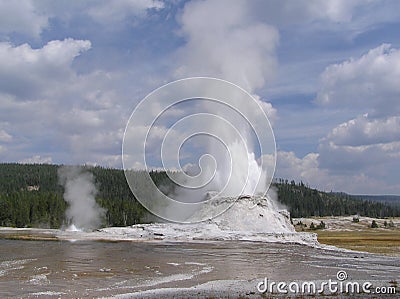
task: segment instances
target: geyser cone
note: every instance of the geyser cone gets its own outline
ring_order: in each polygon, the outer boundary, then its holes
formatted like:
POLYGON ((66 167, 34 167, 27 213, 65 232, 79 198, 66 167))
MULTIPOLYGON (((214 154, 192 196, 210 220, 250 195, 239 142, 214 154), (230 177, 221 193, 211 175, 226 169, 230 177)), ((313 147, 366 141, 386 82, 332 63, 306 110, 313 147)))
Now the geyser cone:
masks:
POLYGON ((244 195, 246 196, 234 197, 223 197, 215 198, 204 204, 202 208, 191 216, 189 221, 195 222, 209 214, 211 209, 215 209, 215 206, 224 205, 230 205, 235 202, 228 210, 213 219, 208 220, 217 225, 220 229, 225 230, 265 233, 293 233, 296 231, 290 221, 290 215, 288 211, 283 209, 280 209, 276 202, 269 196, 256 196, 244 195))

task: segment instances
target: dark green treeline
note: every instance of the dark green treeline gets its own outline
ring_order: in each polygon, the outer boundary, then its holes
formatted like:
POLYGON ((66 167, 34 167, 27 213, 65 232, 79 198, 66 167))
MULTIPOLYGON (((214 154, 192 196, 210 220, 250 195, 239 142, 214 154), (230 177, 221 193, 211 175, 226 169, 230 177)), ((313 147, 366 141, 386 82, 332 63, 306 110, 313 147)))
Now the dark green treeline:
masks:
POLYGON ((370 200, 361 200, 358 196, 353 196, 343 193, 322 192, 316 189, 312 189, 301 182, 297 184, 292 180, 290 183, 288 180, 278 179, 275 184, 278 190, 279 201, 289 207, 290 212, 292 217, 297 218, 301 217, 320 216, 345 216, 358 214, 358 215, 378 218, 391 217, 396 217, 400 216, 400 207, 370 200))
MULTIPOLYGON (((58 228, 66 223, 65 212, 67 205, 63 198, 64 189, 58 182, 57 172, 60 165, 38 164, 25 164, 5 163, 0 165, 0 226, 27 227, 43 227, 58 228)), ((363 216, 380 217, 400 216, 400 209, 381 203, 360 200, 344 194, 327 193, 312 189, 302 183, 298 184, 279 179, 275 184, 278 190, 279 200, 288 207, 293 217, 323 216, 332 215, 348 215, 359 214, 363 216)), ((104 226, 124 226, 146 222, 147 212, 135 198, 131 192, 125 178, 124 172, 119 169, 83 166, 83 170, 93 172, 98 191, 96 199, 100 206, 106 209, 104 226)), ((166 187, 169 183, 168 177, 165 172, 151 172, 150 174, 156 185, 166 187)))

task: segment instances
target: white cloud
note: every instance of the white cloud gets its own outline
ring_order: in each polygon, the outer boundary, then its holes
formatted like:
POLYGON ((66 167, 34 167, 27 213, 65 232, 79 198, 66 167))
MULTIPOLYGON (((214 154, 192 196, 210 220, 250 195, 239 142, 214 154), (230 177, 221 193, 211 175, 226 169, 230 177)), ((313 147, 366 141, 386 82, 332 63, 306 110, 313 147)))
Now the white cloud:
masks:
POLYGON ((149 9, 154 9, 158 10, 164 8, 164 2, 157 0, 99 0, 77 1, 58 1, 44 0, 40 1, 26 0, 12 1, 4 0, 0 0, 0 37, 4 36, 8 40, 14 34, 21 34, 39 40, 45 29, 51 30, 50 25, 50 19, 55 19, 62 20, 64 24, 70 27, 70 22, 80 18, 85 21, 89 18, 98 24, 102 24, 106 30, 115 30, 115 28, 121 28, 121 25, 127 21, 132 25, 140 18, 145 17, 149 9))
POLYGON ((371 50, 357 59, 351 59, 341 63, 328 66, 321 76, 321 87, 316 99, 317 103, 329 107, 334 107, 338 109, 346 109, 350 108, 356 111, 370 112, 351 119, 333 128, 320 142, 318 149, 318 167, 328 172, 338 183, 346 178, 352 182, 360 189, 373 190, 372 186, 383 193, 400 192, 397 180, 400 163, 400 104, 399 100, 400 92, 400 51, 385 44, 371 50), (355 176, 359 176, 360 186, 357 182, 355 176))
POLYGON ((51 41, 41 48, 34 49, 28 44, 13 46, 8 43, 0 43, 0 116, 4 130, 1 135, 3 139, 9 139, 8 134, 14 138, 2 152, 2 160, 26 161, 37 161, 24 158, 34 149, 35 156, 46 157, 50 147, 56 154, 52 157, 56 162, 83 163, 96 159, 105 163, 117 163, 109 166, 120 166, 121 162, 114 158, 120 152, 123 127, 129 111, 121 107, 130 100, 130 95, 117 90, 121 74, 117 72, 111 73, 100 71, 94 71, 87 74, 78 74, 73 66, 74 58, 91 48, 90 41, 67 39, 61 41, 51 41))
MULTIPOLYGON (((55 163, 91 163, 120 167, 120 151, 123 128, 134 103, 162 81, 160 77, 170 69, 173 77, 204 75, 220 77, 239 84, 253 94, 265 87, 265 97, 271 97, 271 86, 276 86, 277 50, 283 66, 278 75, 283 79, 276 93, 282 95, 314 92, 317 87, 314 81, 326 64, 341 60, 343 56, 357 55, 366 44, 383 40, 367 34, 359 37, 361 42, 353 38, 361 33, 380 28, 381 23, 398 22, 400 14, 400 1, 297 0, 265 1, 203 1, 179 2, 179 6, 158 15, 153 12, 171 4, 166 2, 146 0, 96 1, 75 2, 61 1, 0 1, 0 37, 9 43, 0 43, 0 151, 2 160, 17 161, 42 161, 48 159, 49 151, 55 163), (177 45, 181 45, 172 60, 157 43, 167 41, 159 36, 166 33, 160 20, 167 21, 165 29, 181 26, 178 39, 166 42, 167 53, 171 53, 177 45), (122 53, 127 58, 125 66, 112 64, 113 58, 122 53), (62 39, 63 35, 79 37, 86 40, 67 39, 41 44, 55 36, 62 39), (180 15, 176 25, 171 20, 176 8, 180 15), (310 48, 303 48, 297 40, 311 42, 310 48), (146 54, 141 53, 147 44, 154 48, 146 54), (151 61, 136 62, 146 55, 150 56, 151 61), (278 49, 279 37, 287 38, 278 49), (143 21, 134 31, 126 30, 143 21), (337 40, 351 42, 355 44, 338 44, 337 40), (108 30, 112 31, 113 36, 102 34, 108 30), (131 56, 140 57, 130 63, 131 56), (108 71, 101 69, 106 63, 108 71), (162 69, 156 75, 154 69, 162 69), (152 78, 148 70, 153 69, 152 78), (151 31, 141 31, 143 27, 151 31)), ((298 152, 316 151, 318 139, 322 137, 317 152, 300 157, 291 152, 278 152, 278 172, 284 177, 301 179, 326 190, 332 189, 358 193, 362 190, 380 190, 386 193, 399 190, 397 181, 399 164, 400 66, 400 50, 388 45, 382 45, 360 56, 330 66, 322 73, 317 100, 319 107, 296 108, 285 106, 278 111, 270 103, 259 101, 270 120, 283 123, 276 137, 298 152), (367 112, 369 116, 357 116, 367 112)), ((185 113, 179 109, 170 109, 168 118, 177 118, 185 113)), ((156 144, 165 132, 159 131, 149 143, 156 144)))
POLYGON ((39 155, 36 155, 25 159, 23 159, 19 161, 20 163, 31 164, 48 164, 52 163, 52 158, 48 156, 44 157, 43 157, 39 155))
POLYGON ((345 107, 350 105, 355 108, 364 109, 364 111, 370 111, 375 115, 398 115, 400 112, 400 101, 398 100, 400 93, 400 60, 400 50, 392 48, 389 44, 384 44, 371 50, 366 54, 356 59, 351 59, 341 63, 328 66, 322 74, 320 88, 316 100, 318 104, 333 106, 345 107))
POLYGON ((45 88, 50 85, 56 91, 58 86, 68 83, 75 74, 71 66, 73 59, 81 53, 90 49, 91 45, 90 41, 84 40, 76 40, 68 38, 62 41, 58 40, 51 41, 41 48, 37 49, 33 49, 30 45, 26 44, 18 46, 14 46, 9 43, 5 42, 0 43, 0 90, 4 93, 8 93, 14 95, 18 98, 24 99, 28 98, 32 100, 43 94, 44 89, 52 94, 51 89, 45 88))
POLYGON ((321 0, 301 0, 293 1, 289 0, 271 1, 257 0, 259 1, 250 1, 250 6, 251 12, 254 18, 281 28, 293 30, 292 26, 296 26, 296 30, 306 32, 326 30, 328 32, 338 32, 345 33, 346 37, 351 39, 365 32, 374 28, 383 23, 395 22, 399 19, 400 13, 400 3, 395 0, 333 0, 329 1, 321 0))
POLYGON ((0 130, 0 142, 9 142, 13 140, 11 139, 13 139, 11 135, 6 132, 5 130, 1 129, 0 130))
POLYGON ((326 19, 330 20, 334 22, 349 22, 352 18, 353 10, 362 3, 367 3, 364 1, 332 0, 334 1, 308 1, 308 6, 306 3, 306 11, 312 16, 316 18, 322 19, 326 19))
POLYGON ((277 114, 277 109, 272 106, 272 104, 264 100, 260 100, 262 99, 257 95, 255 94, 253 95, 252 95, 260 105, 262 110, 263 110, 271 124, 272 125, 275 123, 278 117, 277 114))
POLYGON ((399 142, 393 142, 385 144, 376 144, 365 146, 339 146, 331 142, 324 142, 319 147, 319 155, 320 166, 327 169, 333 173, 341 173, 339 174, 366 172, 373 173, 382 177, 384 176, 388 178, 396 173, 391 173, 392 170, 398 169, 400 162, 397 152, 399 149, 399 142))
POLYGON ((35 7, 35 2, 30 0, 12 1, 4 0, 0 0, 0 32, 4 34, 19 33, 26 34, 33 37, 38 38, 43 29, 48 25, 48 17, 38 11, 35 7))
POLYGON ((163 2, 155 0, 117 0, 111 1, 106 0, 102 1, 98 1, 88 9, 88 13, 95 21, 106 24, 123 21, 125 19, 130 16, 139 16, 145 14, 147 9, 160 9, 164 7, 163 2))
MULTIPOLYGON (((327 169, 321 167, 320 162, 321 154, 315 153, 310 153, 302 158, 297 157, 293 152, 289 152, 279 151, 277 158, 277 171, 275 177, 281 178, 292 179, 298 182, 302 181, 309 184, 313 187, 326 191, 343 191, 352 194, 398 194, 400 191, 400 185, 397 179, 396 173, 399 166, 399 157, 395 162, 398 165, 391 169, 389 175, 395 176, 390 179, 387 175, 382 177, 378 171, 388 172, 386 167, 379 169, 380 167, 375 165, 371 165, 373 169, 368 170, 353 169, 350 172, 334 173, 327 169)), ((342 159, 342 157, 335 157, 338 159, 342 159)), ((400 148, 397 145, 397 150, 400 148)))
POLYGON ((146 159, 146 165, 153 169, 162 167, 162 162, 169 170, 171 165, 177 166, 178 153, 180 154, 179 158, 182 158, 182 152, 180 152, 180 147, 184 142, 188 135, 182 128, 169 128, 163 125, 157 125, 149 126, 141 124, 133 126, 130 124, 124 135, 124 157, 125 167, 129 168, 133 165, 140 166, 144 164, 144 159, 146 159), (163 157, 161 154, 161 148, 163 151, 163 157))
POLYGON ((400 149, 400 120, 399 116, 374 119, 369 119, 367 115, 363 115, 342 124, 333 129, 325 138, 321 139, 319 147, 319 158, 320 166, 334 173, 344 174, 349 173, 358 173, 362 172, 369 175, 384 178, 389 181, 396 177, 396 172, 400 165, 400 156, 398 153, 400 149))
POLYGON ((300 0, 296 1, 284 0, 279 2, 267 1, 258 1, 255 6, 259 11, 259 13, 263 13, 265 19, 272 21, 274 23, 282 25, 289 24, 297 24, 307 22, 314 22, 318 20, 323 20, 333 22, 348 22, 352 20, 355 9, 372 1, 352 0, 354 1, 338 0, 327 1, 321 0, 300 0))
POLYGON ((346 121, 334 127, 320 140, 317 153, 311 153, 300 159, 293 152, 279 152, 278 157, 278 175, 305 181, 324 190, 346 191, 352 193, 391 194, 400 193, 400 186, 397 179, 400 166, 400 105, 398 99, 400 95, 400 51, 388 45, 382 45, 357 58, 353 58, 341 63, 328 66, 321 76, 320 87, 316 100, 323 107, 334 108, 338 113, 342 110, 344 115, 349 115, 349 110, 354 113, 369 112, 346 121))
POLYGON ((339 125, 335 128, 327 135, 326 139, 337 145, 360 146, 364 145, 381 144, 400 140, 400 116, 395 116, 377 119, 369 119, 367 115, 363 115, 339 125))
POLYGON ((297 157, 294 152, 278 151, 277 173, 276 177, 288 178, 306 182, 322 190, 343 191, 356 194, 387 194, 400 192, 400 185, 397 179, 400 166, 400 129, 398 117, 391 117, 375 119, 369 119, 367 115, 363 115, 337 126, 320 141, 317 153, 310 153, 301 158, 297 157))
POLYGON ((276 177, 291 179, 295 179, 298 181, 302 180, 308 182, 312 182, 313 184, 325 186, 324 189, 330 187, 325 185, 324 177, 326 177, 327 173, 319 168, 318 157, 318 153, 308 153, 305 157, 301 158, 296 157, 295 152, 278 151, 277 156, 277 166, 276 177))

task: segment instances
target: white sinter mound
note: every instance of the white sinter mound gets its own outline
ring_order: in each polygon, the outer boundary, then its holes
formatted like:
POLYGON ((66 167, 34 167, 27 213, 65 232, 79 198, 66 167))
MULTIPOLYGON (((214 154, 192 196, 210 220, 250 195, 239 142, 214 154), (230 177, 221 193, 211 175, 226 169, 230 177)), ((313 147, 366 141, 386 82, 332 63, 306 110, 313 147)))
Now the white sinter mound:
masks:
POLYGON ((101 229, 90 233, 80 232, 62 232, 58 237, 62 239, 124 240, 139 241, 150 241, 154 240, 175 241, 220 240, 235 240, 250 241, 273 242, 287 242, 311 245, 317 245, 316 235, 309 233, 296 233, 290 221, 289 213, 285 210, 279 210, 276 204, 270 198, 252 197, 242 197, 238 199, 232 198, 219 198, 208 202, 188 220, 195 220, 207 214, 213 207, 223 205, 230 206, 232 201, 236 201, 227 211, 216 217, 207 221, 187 224, 171 223, 158 223, 135 225, 128 227, 113 227, 101 229))
POLYGON ((206 203, 201 210, 194 214, 189 220, 195 221, 199 218, 200 219, 207 215, 211 214, 210 210, 215 206, 227 205, 228 206, 234 203, 228 210, 213 219, 209 220, 209 222, 214 223, 219 229, 229 231, 257 232, 258 233, 293 233, 296 231, 290 221, 290 215, 288 211, 279 208, 274 201, 267 197, 247 196, 243 196, 238 199, 233 197, 223 198, 218 198, 206 203))

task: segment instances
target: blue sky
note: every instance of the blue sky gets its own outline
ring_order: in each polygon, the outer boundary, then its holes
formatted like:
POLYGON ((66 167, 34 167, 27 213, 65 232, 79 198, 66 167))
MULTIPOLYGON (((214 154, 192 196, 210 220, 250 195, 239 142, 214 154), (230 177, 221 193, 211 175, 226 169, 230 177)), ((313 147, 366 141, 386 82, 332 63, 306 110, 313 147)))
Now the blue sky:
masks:
POLYGON ((126 123, 135 105, 152 90, 170 81, 191 76, 211 76, 232 81, 262 99, 273 124, 278 150, 276 176, 303 181, 321 189, 363 194, 400 194, 400 35, 400 1, 346 1, 342 0, 322 1, 157 1, 145 0, 95 1, 0 1, 0 162, 85 163, 121 167, 121 144, 126 123))

